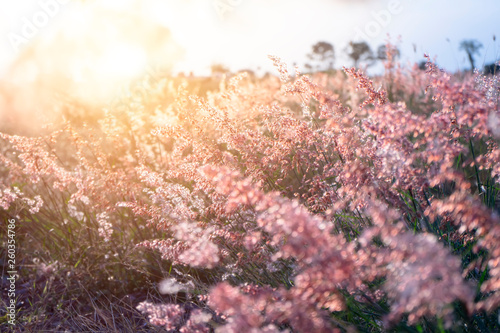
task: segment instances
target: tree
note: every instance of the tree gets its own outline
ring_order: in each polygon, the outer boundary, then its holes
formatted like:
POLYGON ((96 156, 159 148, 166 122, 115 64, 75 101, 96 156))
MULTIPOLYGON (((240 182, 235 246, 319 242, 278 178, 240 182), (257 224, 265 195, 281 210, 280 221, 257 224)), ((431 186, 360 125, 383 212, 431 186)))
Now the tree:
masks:
MULTIPOLYGON (((333 69, 333 64, 335 57, 335 53, 333 45, 327 42, 321 41, 312 46, 312 52, 306 56, 312 60, 320 63, 324 63, 328 62, 328 69, 333 69)), ((316 66, 319 68, 321 65, 316 66)))
POLYGON ((229 69, 225 66, 222 64, 212 64, 211 67, 211 73, 216 76, 226 74, 229 72, 229 69))
MULTIPOLYGON (((383 44, 384 45, 380 45, 377 50, 377 59, 380 60, 387 60, 387 45, 383 44)), ((390 51, 391 51, 393 58, 397 58, 400 57, 400 53, 399 49, 394 46, 392 46, 390 51)))
POLYGON ((474 62, 474 56, 475 54, 479 54, 479 48, 480 50, 483 46, 479 41, 475 40, 463 40, 460 45, 459 49, 464 51, 466 52, 471 66, 471 70, 473 71, 475 67, 474 62))
POLYGON ((347 55, 352 59, 354 63, 354 67, 358 67, 358 63, 361 61, 370 61, 374 59, 372 51, 370 47, 367 43, 363 41, 364 42, 350 42, 346 50, 347 55))
POLYGON ((483 71, 484 74, 487 75, 489 74, 494 75, 498 73, 500 73, 500 62, 498 63, 493 63, 485 65, 483 71))

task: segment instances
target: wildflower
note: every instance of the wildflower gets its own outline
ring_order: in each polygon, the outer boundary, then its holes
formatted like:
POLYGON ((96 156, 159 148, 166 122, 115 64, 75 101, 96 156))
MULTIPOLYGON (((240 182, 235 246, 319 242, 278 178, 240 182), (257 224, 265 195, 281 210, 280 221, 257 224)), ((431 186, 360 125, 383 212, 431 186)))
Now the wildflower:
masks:
POLYGON ((156 326, 163 326, 167 330, 173 330, 177 328, 180 324, 182 322, 184 311, 179 305, 169 304, 161 304, 157 305, 146 301, 147 302, 141 302, 136 308, 143 313, 148 315, 148 318, 151 323, 156 326))

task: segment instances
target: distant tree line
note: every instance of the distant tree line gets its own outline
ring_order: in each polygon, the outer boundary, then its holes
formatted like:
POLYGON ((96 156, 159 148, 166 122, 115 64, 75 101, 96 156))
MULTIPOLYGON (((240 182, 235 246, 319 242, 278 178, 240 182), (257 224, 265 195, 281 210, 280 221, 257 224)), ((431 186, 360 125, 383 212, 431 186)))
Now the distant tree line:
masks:
MULTIPOLYGON (((367 66, 371 66, 377 61, 386 59, 387 55, 386 45, 380 45, 374 53, 367 42, 362 41, 360 42, 350 42, 344 50, 347 55, 352 61, 355 68, 363 64, 367 66)), ((305 68, 310 71, 330 70, 333 69, 333 65, 335 60, 335 50, 333 45, 324 41, 320 41, 312 46, 312 50, 306 57, 311 61, 305 64, 305 68)), ((399 56, 400 54, 399 50, 396 50, 395 56, 399 56)))
MULTIPOLYGON (((351 59, 354 67, 358 67, 363 64, 367 67, 372 65, 377 61, 381 61, 386 60, 387 54, 386 45, 380 45, 374 53, 368 43, 364 41, 358 42, 350 42, 344 50, 345 54, 351 59)), ((312 46, 312 50, 306 57, 311 61, 305 64, 305 68, 310 71, 332 70, 335 59, 335 49, 333 45, 325 41, 320 41, 312 46)), ((476 69, 475 56, 479 54, 479 50, 483 47, 482 43, 474 39, 462 40, 459 46, 459 50, 466 53, 472 71, 476 69)), ((496 63, 484 65, 484 70, 485 74, 492 74, 500 72, 500 65, 496 63)), ((425 70, 425 62, 420 62, 419 67, 425 70)), ((399 57, 401 52, 397 48, 394 56, 399 57)))
MULTIPOLYGON (((368 43, 364 41, 355 42, 351 41, 343 50, 346 55, 350 58, 353 66, 357 68, 362 65, 368 67, 373 65, 378 61, 383 61, 387 59, 387 49, 386 45, 379 45, 374 52, 368 43)), ((333 70, 336 57, 335 47, 331 43, 324 41, 319 41, 312 46, 309 53, 306 54, 308 61, 303 65, 308 72, 321 71, 329 71, 333 70)), ((462 40, 459 46, 459 50, 465 52, 472 72, 476 68, 475 57, 479 54, 479 50, 483 47, 482 43, 474 39, 462 40)), ((219 76, 230 73, 229 68, 222 64, 212 64, 211 69, 212 75, 219 76)), ((495 74, 500 72, 500 63, 491 63, 484 66, 483 72, 486 74, 495 74)), ((422 70, 426 70, 426 61, 420 61, 417 66, 422 70)), ((394 48, 392 57, 400 57, 400 49, 394 48)), ((253 76, 255 73, 249 69, 243 70, 253 76)))

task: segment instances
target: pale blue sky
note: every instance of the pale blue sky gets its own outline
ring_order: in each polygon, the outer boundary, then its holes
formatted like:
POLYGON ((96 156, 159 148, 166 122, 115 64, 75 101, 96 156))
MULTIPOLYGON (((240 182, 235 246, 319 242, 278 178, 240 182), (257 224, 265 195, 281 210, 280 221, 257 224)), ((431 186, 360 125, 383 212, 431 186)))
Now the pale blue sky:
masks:
MULTIPOLYGON (((233 69, 262 67, 265 71, 273 68, 267 58, 268 54, 280 56, 289 64, 296 62, 302 66, 306 60, 304 55, 309 52, 312 44, 320 40, 332 43, 335 47, 337 56, 334 66, 351 65, 351 61, 345 56, 343 50, 349 41, 360 35, 358 31, 365 31, 365 39, 374 48, 383 43, 388 32, 393 37, 402 36, 402 60, 412 62, 422 60, 424 52, 437 57, 437 63, 450 70, 467 69, 469 65, 465 54, 457 48, 462 39, 478 39, 484 46, 476 60, 478 66, 500 59, 500 0, 492 0, 306 0, 145 0, 141 3, 157 3, 153 6, 139 6, 149 17, 170 28, 174 38, 185 50, 183 61, 176 66, 178 70, 207 73, 211 63, 225 63, 233 69), (497 35, 497 41, 493 42, 493 35, 497 35), (226 11, 221 13, 218 8, 226 11)), ((30 18, 41 10, 40 1, 30 0, 18 1, 0 0, 0 73, 16 55, 9 39, 12 33, 20 34, 24 17, 30 18)), ((72 3, 61 5, 56 14, 34 39, 43 38, 72 7, 72 3)), ((104 0, 114 5, 125 6, 134 0, 104 0)))

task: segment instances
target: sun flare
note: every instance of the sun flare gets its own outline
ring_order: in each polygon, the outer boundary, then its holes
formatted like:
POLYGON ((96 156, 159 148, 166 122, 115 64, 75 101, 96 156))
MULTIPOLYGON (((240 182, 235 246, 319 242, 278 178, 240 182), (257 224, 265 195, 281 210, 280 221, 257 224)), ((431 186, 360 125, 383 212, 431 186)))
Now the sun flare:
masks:
POLYGON ((96 71, 100 72, 104 76, 118 77, 123 76, 128 77, 132 77, 139 74, 143 69, 147 62, 147 57, 145 51, 140 47, 125 43, 110 47, 106 50, 104 52, 102 56, 96 64, 96 71))
POLYGON ((113 81, 121 82, 139 75, 144 69, 147 64, 147 52, 142 46, 123 41, 113 42, 101 49, 94 50, 85 55, 80 54, 71 65, 71 78, 76 82, 82 83, 87 82, 91 79, 99 80, 103 82, 110 83, 113 81))
POLYGON ((86 104, 105 104, 119 97, 120 92, 133 80, 140 76, 150 67, 171 68, 173 63, 181 56, 181 49, 175 44, 167 27, 151 19, 150 15, 142 11, 138 1, 129 1, 119 6, 113 0, 104 2, 78 3, 65 9, 64 15, 39 38, 35 39, 21 54, 12 68, 11 75, 21 84, 28 82, 39 84, 34 90, 40 93, 41 95, 56 91, 86 104), (25 76, 19 74, 26 72, 26 64, 34 68, 25 76))

